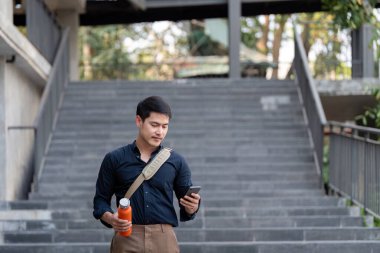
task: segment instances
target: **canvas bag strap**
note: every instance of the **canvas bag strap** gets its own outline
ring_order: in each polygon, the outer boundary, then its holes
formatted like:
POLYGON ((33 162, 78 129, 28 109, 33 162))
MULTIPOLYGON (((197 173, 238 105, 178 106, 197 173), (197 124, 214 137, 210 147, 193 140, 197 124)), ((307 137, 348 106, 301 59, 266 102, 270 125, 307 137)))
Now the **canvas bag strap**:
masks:
POLYGON ((171 149, 166 147, 162 149, 159 152, 153 159, 150 163, 146 165, 141 174, 138 176, 130 187, 124 197, 130 199, 133 194, 143 182, 143 181, 148 180, 154 176, 154 175, 170 156, 171 154, 171 149))

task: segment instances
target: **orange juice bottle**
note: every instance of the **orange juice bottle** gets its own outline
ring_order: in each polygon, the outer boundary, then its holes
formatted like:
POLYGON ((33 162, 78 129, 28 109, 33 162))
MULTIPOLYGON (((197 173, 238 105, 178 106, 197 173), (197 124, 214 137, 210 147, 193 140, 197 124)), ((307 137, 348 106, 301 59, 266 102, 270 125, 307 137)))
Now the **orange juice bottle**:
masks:
MULTIPOLYGON (((127 198, 122 198, 119 202, 118 212, 118 216, 120 219, 127 220, 131 222, 132 222, 132 209, 130 205, 130 200, 127 198)), ((130 227, 127 231, 119 232, 120 235, 125 236, 129 236, 132 232, 132 227, 130 227)))

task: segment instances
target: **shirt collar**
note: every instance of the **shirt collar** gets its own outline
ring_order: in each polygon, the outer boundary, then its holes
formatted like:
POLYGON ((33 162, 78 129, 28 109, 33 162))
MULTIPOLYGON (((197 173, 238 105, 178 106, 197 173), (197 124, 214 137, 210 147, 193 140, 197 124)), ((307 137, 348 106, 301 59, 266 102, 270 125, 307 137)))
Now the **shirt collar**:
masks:
MULTIPOLYGON (((132 144, 132 148, 133 152, 137 155, 141 155, 141 153, 138 148, 136 144, 136 140, 134 140, 134 142, 132 144)), ((162 144, 160 144, 157 149, 153 152, 152 153, 152 157, 159 152, 162 148, 163 147, 162 144)))

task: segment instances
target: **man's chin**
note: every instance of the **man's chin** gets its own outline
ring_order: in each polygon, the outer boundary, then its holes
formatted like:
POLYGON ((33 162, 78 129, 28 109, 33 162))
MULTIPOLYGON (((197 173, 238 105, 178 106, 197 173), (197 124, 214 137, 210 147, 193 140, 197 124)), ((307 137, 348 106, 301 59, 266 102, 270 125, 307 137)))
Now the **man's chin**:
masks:
POLYGON ((155 147, 159 147, 161 145, 162 141, 163 140, 152 140, 150 143, 151 146, 155 147))

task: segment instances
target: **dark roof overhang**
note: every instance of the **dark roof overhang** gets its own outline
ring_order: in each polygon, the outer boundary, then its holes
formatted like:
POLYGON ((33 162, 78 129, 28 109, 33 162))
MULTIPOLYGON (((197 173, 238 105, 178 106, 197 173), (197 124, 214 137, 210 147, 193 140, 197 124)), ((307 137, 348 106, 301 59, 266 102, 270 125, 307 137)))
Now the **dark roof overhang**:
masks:
MULTIPOLYGON (((116 24, 124 24, 159 21, 166 20, 175 21, 196 19, 217 18, 226 18, 228 14, 228 0, 145 0, 116 0, 86 0, 86 11, 80 15, 80 23, 82 26, 116 24), (144 4, 144 9, 133 3, 136 1, 142 1, 144 4)), ((322 11, 322 5, 321 0, 242 0, 242 16, 255 16, 265 14, 284 14, 322 11)), ((14 18, 15 25, 25 25, 25 17, 24 13, 15 13, 14 18)), ((380 0, 378 6, 380 8, 380 0)))
MULTIPOLYGON (((227 17, 228 11, 228 0, 195 0, 191 1, 187 0, 146 0, 146 10, 132 8, 128 8, 126 1, 118 1, 87 1, 87 5, 86 12, 80 16, 80 21, 81 25, 127 24, 131 23, 148 22, 166 20, 176 21, 183 20, 227 17)), ((321 0, 279 0, 275 1, 271 0, 242 0, 242 16, 254 16, 264 14, 278 14, 321 11, 321 0)))

